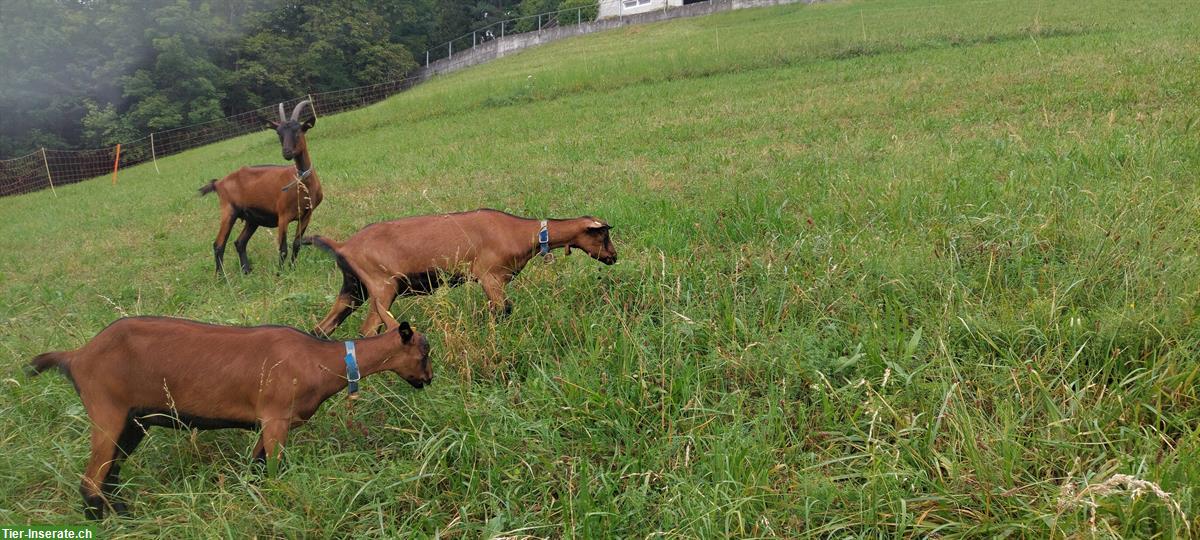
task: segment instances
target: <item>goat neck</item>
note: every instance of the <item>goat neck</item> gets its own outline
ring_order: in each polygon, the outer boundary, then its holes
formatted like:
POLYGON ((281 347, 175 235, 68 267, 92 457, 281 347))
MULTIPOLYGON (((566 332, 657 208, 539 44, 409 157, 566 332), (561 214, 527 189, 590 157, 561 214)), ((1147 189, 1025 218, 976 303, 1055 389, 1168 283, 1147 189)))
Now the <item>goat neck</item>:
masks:
MULTIPOLYGON (((295 164, 297 171, 296 173, 298 177, 305 171, 310 171, 311 163, 306 141, 302 144, 301 150, 296 155, 293 160, 295 164)), ((299 180, 307 184, 312 176, 311 173, 299 180)))
MULTIPOLYGON (((549 236, 549 251, 565 247, 581 232, 584 226, 579 218, 572 219, 546 219, 549 236)), ((541 229, 541 219, 526 220, 526 225, 531 228, 532 247, 528 252, 535 256, 540 250, 539 234, 541 229)))
MULTIPOLYGON (((330 343, 320 347, 320 357, 318 361, 320 369, 327 374, 322 378, 318 393, 323 401, 346 389, 348 382, 346 369, 344 340, 330 343)), ((361 379, 386 370, 387 360, 396 348, 394 344, 389 345, 387 340, 400 340, 396 332, 386 332, 380 335, 354 340, 358 367, 361 379)))

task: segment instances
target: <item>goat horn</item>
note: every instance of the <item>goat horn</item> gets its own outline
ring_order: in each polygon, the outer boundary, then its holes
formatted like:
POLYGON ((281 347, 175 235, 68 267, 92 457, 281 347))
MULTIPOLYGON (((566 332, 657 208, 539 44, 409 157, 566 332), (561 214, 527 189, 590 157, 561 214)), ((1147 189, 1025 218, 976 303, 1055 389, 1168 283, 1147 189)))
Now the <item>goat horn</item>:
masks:
POLYGON ((284 106, 282 102, 278 105, 279 118, 280 122, 286 122, 287 120, 286 116, 285 115, 284 106))
POLYGON ((299 114, 304 106, 310 105, 310 100, 304 100, 297 104, 292 113, 291 118, 292 121, 299 121, 299 114))

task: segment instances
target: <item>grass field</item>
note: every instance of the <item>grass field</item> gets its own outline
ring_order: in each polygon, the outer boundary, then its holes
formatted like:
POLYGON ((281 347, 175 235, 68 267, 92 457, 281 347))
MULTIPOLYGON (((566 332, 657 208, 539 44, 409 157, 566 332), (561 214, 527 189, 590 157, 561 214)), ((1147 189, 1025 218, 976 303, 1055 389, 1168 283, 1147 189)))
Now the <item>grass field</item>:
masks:
MULTIPOLYGON (((532 263, 508 289, 516 307, 509 318, 493 319, 478 284, 396 302, 392 311, 432 338, 436 381, 422 392, 387 374, 366 380, 355 417, 370 427, 366 435, 346 428, 345 398, 334 396, 309 424, 291 434, 283 471, 266 479, 247 460, 256 435, 245 431, 152 432, 122 472, 133 515, 99 525, 111 537, 377 536, 637 538, 792 537, 1183 537, 1200 533, 1200 240, 1200 11, 1181 2, 880 0, 760 9, 629 28, 552 44, 436 80, 370 108, 320 119, 308 138, 327 195, 309 232, 342 239, 367 223, 414 214, 493 207, 528 216, 598 215, 611 222, 621 262, 608 268, 582 255, 532 263), (1090 487, 1126 474, 1159 485, 1170 498, 1090 487)), ((294 268, 276 275, 271 231, 260 231, 250 245, 255 274, 214 279, 210 246, 217 227, 217 199, 196 197, 196 187, 243 164, 279 161, 278 140, 267 131, 167 158, 122 172, 117 187, 103 179, 0 201, 0 389, 0 523, 75 523, 83 520, 77 485, 88 451, 88 420, 69 382, 54 373, 28 380, 20 369, 37 352, 77 347, 118 316, 150 313, 242 325, 278 323, 308 328, 325 314, 341 281, 329 255, 307 247, 294 268)), ((343 324, 336 338, 354 337, 362 312, 343 324)))

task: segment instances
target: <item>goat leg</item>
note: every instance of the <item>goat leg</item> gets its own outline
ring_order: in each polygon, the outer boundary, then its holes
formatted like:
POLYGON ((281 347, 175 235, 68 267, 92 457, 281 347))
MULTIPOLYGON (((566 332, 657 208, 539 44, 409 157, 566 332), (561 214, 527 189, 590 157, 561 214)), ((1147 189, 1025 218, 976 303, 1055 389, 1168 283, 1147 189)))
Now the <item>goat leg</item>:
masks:
POLYGON ((331 309, 324 319, 313 330, 314 335, 327 337, 354 311, 364 302, 366 293, 358 280, 344 273, 342 287, 331 309))
POLYGON ((294 265, 296 257, 302 243, 302 239, 310 222, 312 214, 311 210, 301 215, 298 221, 297 230, 292 243, 292 247, 291 260, 294 265))
POLYGON ((281 216, 277 225, 277 243, 279 251, 279 270, 282 271, 284 267, 288 254, 287 235, 287 229, 290 221, 281 216))
POLYGON ((274 460, 280 463, 284 446, 290 426, 290 419, 281 415, 276 417, 262 420, 262 434, 259 442, 256 446, 256 453, 262 456, 263 461, 274 460))
POLYGON ((222 213, 219 231, 213 245, 213 250, 216 266, 216 273, 218 276, 223 274, 223 256, 230 232, 236 220, 236 216, 232 207, 223 205, 221 209, 222 213))
POLYGON ((146 429, 132 418, 128 418, 116 442, 116 450, 109 469, 102 486, 102 491, 116 514, 125 514, 127 510, 125 503, 116 498, 115 493, 119 485, 119 475, 123 463, 134 451, 146 435, 146 429))
POLYGON ((503 315, 507 315, 511 314, 512 308, 512 304, 506 297, 504 290, 505 284, 509 281, 502 276, 489 273, 480 277, 479 280, 488 298, 489 308, 495 313, 503 315))
POLYGON ((360 327, 359 335, 363 337, 367 337, 375 335, 379 333, 378 330, 382 322, 381 318, 377 315, 376 309, 373 303, 372 303, 367 306, 367 313, 360 327))
POLYGON ((245 274, 251 273, 251 267, 246 250, 249 241, 259 226, 246 220, 243 230, 235 241, 235 248, 238 254, 241 270, 245 274))
POLYGON ((80 491, 85 503, 84 512, 88 519, 97 520, 102 518, 108 505, 103 489, 104 482, 114 462, 118 450, 116 439, 124 428, 125 416, 114 410, 89 411, 89 415, 93 420, 91 430, 91 453, 81 482, 80 491))
POLYGON ((251 455, 255 464, 260 465, 265 465, 266 461, 266 455, 264 447, 264 440, 261 434, 257 441, 254 449, 251 455))
POLYGON ((385 325, 385 332, 397 328, 399 324, 388 310, 398 294, 397 285, 395 279, 389 279, 385 283, 367 287, 371 298, 371 311, 363 327, 363 336, 377 335, 379 324, 385 325))

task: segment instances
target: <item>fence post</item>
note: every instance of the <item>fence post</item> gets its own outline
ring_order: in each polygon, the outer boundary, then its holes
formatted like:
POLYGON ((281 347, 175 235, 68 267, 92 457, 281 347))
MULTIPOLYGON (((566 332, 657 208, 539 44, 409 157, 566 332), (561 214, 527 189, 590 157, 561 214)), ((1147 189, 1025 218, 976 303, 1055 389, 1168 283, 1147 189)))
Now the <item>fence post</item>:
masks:
POLYGON ((314 124, 317 120, 317 111, 315 106, 315 102, 312 97, 311 93, 307 94, 307 98, 310 104, 310 108, 312 112, 313 116, 314 124))
POLYGON ((451 41, 447 43, 448 47, 448 59, 451 58, 452 58, 452 41, 451 41))
POLYGON ((542 32, 542 22, 541 15, 540 12, 537 16, 538 24, 538 32, 542 32))
POLYGON ((49 167, 45 148, 42 146, 41 151, 42 155, 45 169, 48 179, 52 193, 55 197, 57 196, 52 179, 49 167))
POLYGON ((500 37, 504 37, 505 33, 505 25, 506 21, 502 21, 501 24, 501 33, 500 37))
POLYGON ((429 50, 425 51, 425 66, 428 67, 429 63, 429 50))
POLYGON ((577 25, 581 25, 582 21, 581 17, 582 9, 581 7, 577 9, 577 25))
POLYGON ((120 155, 121 145, 119 142, 116 146, 114 164, 113 172, 112 185, 115 185, 117 180, 117 171, 118 173, 120 155))
POLYGON ((472 48, 475 48, 477 44, 476 37, 476 31, 472 31, 472 48))
POLYGON ((156 170, 156 174, 161 174, 158 166, 157 166, 155 146, 154 137, 153 131, 150 135, 150 142, 152 154, 152 159, 154 166, 156 170))

